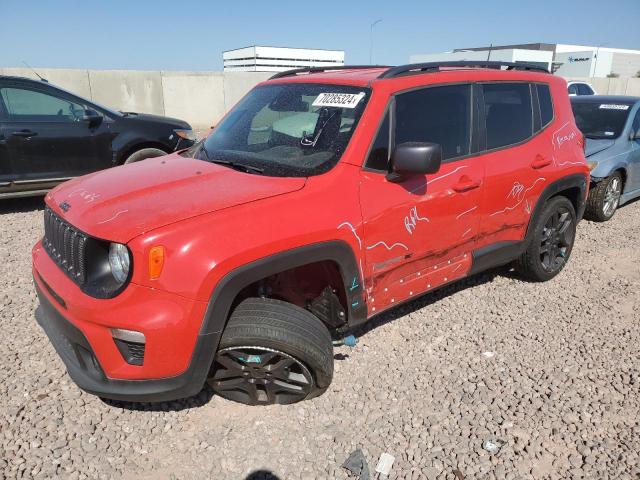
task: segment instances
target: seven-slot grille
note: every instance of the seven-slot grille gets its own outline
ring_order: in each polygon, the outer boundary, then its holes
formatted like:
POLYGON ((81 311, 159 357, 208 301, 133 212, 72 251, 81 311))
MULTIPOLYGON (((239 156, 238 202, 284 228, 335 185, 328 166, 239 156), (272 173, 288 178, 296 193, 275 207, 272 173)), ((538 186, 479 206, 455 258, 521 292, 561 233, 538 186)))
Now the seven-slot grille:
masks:
POLYGON ((63 220, 47 207, 44 212, 45 235, 43 239, 43 246, 49 255, 72 280, 81 286, 85 281, 85 249, 88 238, 87 236, 63 220))

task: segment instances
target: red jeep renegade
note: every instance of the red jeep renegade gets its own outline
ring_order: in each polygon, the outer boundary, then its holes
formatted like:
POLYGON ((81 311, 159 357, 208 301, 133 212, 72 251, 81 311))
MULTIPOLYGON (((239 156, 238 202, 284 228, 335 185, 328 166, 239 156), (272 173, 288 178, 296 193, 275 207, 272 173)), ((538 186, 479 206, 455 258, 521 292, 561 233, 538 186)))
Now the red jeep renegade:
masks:
POLYGON ((570 257, 578 222, 584 211, 589 175, 583 152, 583 139, 575 125, 564 80, 532 65, 457 62, 386 67, 315 68, 280 73, 250 91, 205 140, 186 151, 92 174, 62 184, 46 196, 45 237, 33 248, 33 272, 42 310, 37 317, 77 385, 101 397, 139 401, 161 401, 194 395, 208 381, 218 395, 247 404, 291 403, 319 395, 329 387, 333 372, 332 342, 380 312, 488 268, 513 263, 522 276, 535 281, 549 280, 560 272, 570 257))

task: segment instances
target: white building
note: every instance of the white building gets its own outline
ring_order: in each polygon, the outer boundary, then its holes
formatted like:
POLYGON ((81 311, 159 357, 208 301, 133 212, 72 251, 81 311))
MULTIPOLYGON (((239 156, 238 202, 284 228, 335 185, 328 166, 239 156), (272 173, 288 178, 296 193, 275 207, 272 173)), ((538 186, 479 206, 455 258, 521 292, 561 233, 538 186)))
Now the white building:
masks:
POLYGON ((412 55, 409 63, 437 62, 442 61, 482 61, 486 60, 519 63, 527 63, 541 66, 547 69, 551 68, 553 60, 553 52, 519 49, 472 50, 455 50, 452 52, 412 55))
POLYGON ((223 66, 225 71, 275 72, 307 67, 321 67, 344 66, 345 51, 278 47, 258 46, 252 46, 223 52, 223 66))
POLYGON ((463 49, 457 49, 451 52, 423 55, 413 55, 409 58, 411 63, 438 61, 463 60, 492 60, 521 63, 530 63, 542 66, 564 77, 606 77, 612 74, 616 74, 621 77, 634 77, 640 70, 640 50, 621 49, 605 47, 558 44, 533 43, 529 44, 506 45, 463 49))

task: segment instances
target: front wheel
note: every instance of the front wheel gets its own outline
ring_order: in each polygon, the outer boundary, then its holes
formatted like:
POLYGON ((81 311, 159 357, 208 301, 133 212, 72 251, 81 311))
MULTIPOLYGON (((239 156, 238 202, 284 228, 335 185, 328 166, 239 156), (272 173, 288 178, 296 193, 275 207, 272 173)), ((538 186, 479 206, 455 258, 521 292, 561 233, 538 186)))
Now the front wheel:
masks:
POLYGON ((157 148, 144 148, 131 154, 124 162, 124 164, 128 164, 133 163, 149 158, 154 158, 168 154, 164 151, 157 148))
POLYGON ((213 376, 207 381, 219 396, 241 403, 252 405, 289 404, 318 396, 328 388, 333 374, 333 348, 330 333, 322 322, 310 312, 295 305, 278 300, 265 298, 248 298, 240 303, 234 310, 224 331, 213 367, 213 376))
POLYGON ((516 270, 525 278, 532 281, 546 281, 552 279, 564 268, 571 254, 575 238, 577 221, 574 206, 566 197, 560 196, 549 200, 544 207, 532 226, 533 230, 529 244, 525 251, 516 263, 516 270))
POLYGON ((618 207, 622 193, 623 180, 620 172, 614 172, 612 175, 599 182, 590 190, 586 206, 585 217, 590 220, 601 222, 607 221, 612 218, 618 207))

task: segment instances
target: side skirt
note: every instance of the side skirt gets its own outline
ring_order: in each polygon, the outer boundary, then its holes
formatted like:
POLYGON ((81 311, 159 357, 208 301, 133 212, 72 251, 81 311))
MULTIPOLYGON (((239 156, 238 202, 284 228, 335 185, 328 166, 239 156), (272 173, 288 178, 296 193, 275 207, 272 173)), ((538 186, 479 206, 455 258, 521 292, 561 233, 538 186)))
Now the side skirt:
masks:
POLYGON ((469 276, 476 274, 491 268, 505 265, 515 260, 524 252, 526 245, 526 241, 504 241, 491 244, 476 250, 472 251, 473 262, 472 266, 468 273, 469 276))

